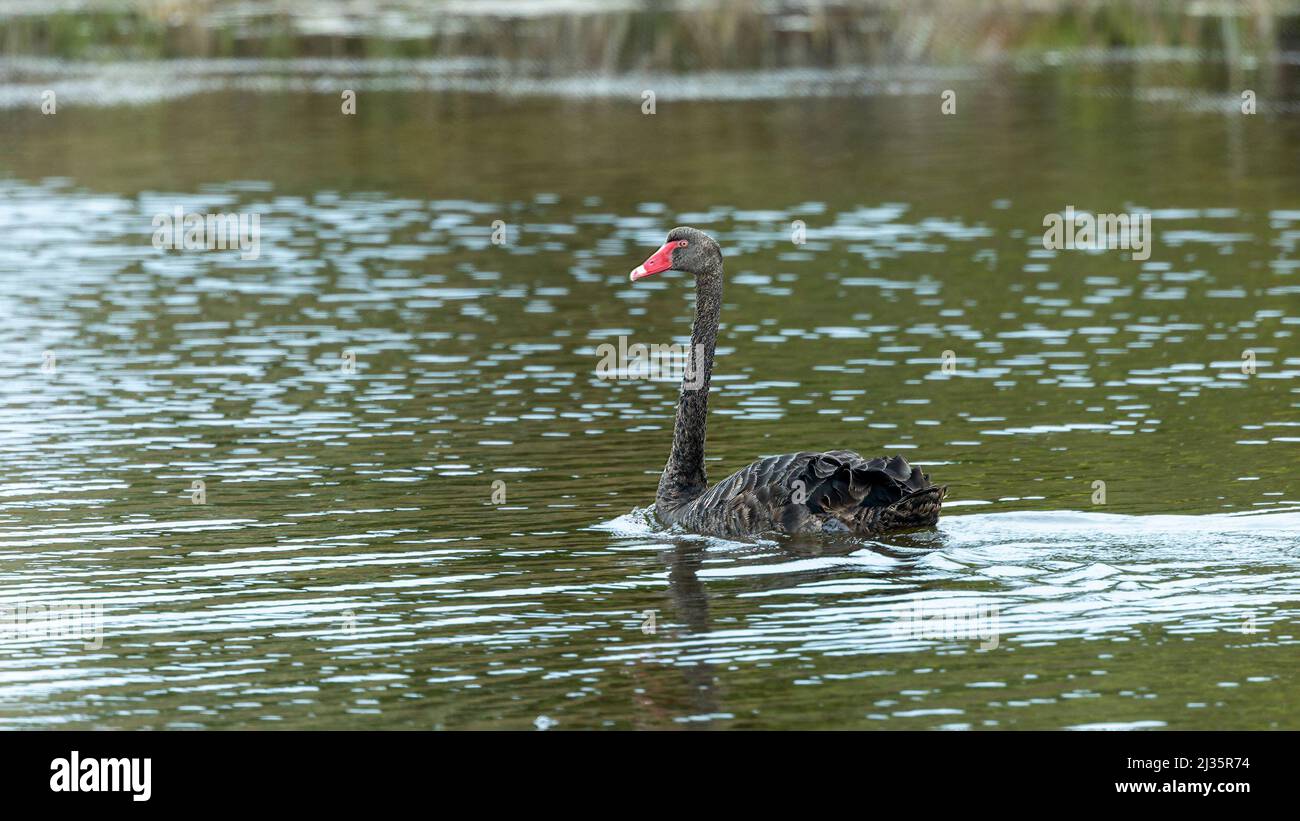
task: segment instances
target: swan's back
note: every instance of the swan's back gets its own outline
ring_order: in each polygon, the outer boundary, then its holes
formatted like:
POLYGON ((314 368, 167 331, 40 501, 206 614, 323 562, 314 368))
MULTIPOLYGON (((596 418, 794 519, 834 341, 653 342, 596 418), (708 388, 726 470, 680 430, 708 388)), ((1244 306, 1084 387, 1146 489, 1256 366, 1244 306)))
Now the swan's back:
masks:
POLYGON ((659 510, 661 519, 701 532, 727 536, 776 532, 795 533, 836 532, 870 536, 884 532, 936 524, 947 487, 932 486, 928 476, 899 456, 867 459, 849 450, 805 452, 762 458, 721 481, 687 503, 659 510))

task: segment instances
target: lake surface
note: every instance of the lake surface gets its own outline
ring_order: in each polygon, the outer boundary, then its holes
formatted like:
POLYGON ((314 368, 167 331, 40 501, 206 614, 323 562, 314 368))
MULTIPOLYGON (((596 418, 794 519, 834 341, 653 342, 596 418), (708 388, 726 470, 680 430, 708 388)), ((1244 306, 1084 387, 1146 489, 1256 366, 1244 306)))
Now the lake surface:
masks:
POLYGON ((760 73, 602 81, 500 79, 481 64, 392 61, 377 68, 329 61, 88 66, 12 60, 0 74, 0 273, 7 285, 0 328, 0 608, 0 726, 107 728, 1300 728, 1300 486, 1300 127, 1295 61, 1230 73, 1176 56, 970 69, 760 73), (680 274, 629 285, 626 275, 679 223, 711 231, 727 253, 727 285, 708 439, 713 481, 765 454, 834 447, 905 455, 952 489, 938 528, 844 546, 722 541, 661 532, 646 515, 671 438, 674 382, 599 378, 600 344, 685 342, 694 291, 680 274), (1064 209, 1150 213, 1155 234, 1148 261, 1115 250, 1043 250, 1043 218, 1064 209), (155 250, 153 218, 183 210, 259 214, 260 252, 155 250), (96 608, 102 642, 35 634, 11 617, 61 605, 96 608), (358 114, 340 113, 340 88, 358 89, 358 114), (1258 114, 1242 115, 1238 87, 1258 92, 1258 114), (60 90, 57 114, 40 114, 41 89, 60 90), (656 114, 642 114, 642 88, 659 89, 656 114), (940 114, 943 90, 956 91, 957 114, 940 114))

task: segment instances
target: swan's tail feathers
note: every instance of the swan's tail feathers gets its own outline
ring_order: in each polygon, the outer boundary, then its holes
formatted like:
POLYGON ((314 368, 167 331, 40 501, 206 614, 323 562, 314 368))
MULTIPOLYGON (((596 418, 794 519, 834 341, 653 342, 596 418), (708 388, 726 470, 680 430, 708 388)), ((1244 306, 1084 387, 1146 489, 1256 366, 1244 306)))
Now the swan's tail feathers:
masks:
POLYGON ((924 489, 912 492, 882 510, 877 524, 881 530, 894 530, 916 528, 936 525, 939 518, 942 501, 947 494, 948 486, 931 486, 924 489))

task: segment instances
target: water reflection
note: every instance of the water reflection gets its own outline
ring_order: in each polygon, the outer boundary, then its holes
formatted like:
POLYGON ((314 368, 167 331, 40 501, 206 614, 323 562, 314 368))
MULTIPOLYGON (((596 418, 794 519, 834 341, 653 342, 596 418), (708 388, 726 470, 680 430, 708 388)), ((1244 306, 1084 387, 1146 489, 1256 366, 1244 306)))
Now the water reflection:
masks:
POLYGON ((114 106, 80 112, 86 128, 56 131, 18 111, 0 127, 7 148, 0 185, 0 271, 14 286, 1 305, 0 607, 67 604, 102 607, 103 647, 87 651, 79 637, 0 633, 0 721, 9 726, 290 727, 1294 727, 1294 615, 1300 577, 1296 487, 1296 239, 1294 133, 1263 118, 1219 133, 1179 104, 1132 112, 1125 97, 1097 97, 1102 126, 1140 119, 1112 164, 1080 158, 1088 132, 1033 75, 984 104, 1046 113, 1011 127, 994 115, 939 126, 908 96, 683 106, 635 130, 608 100, 559 113, 551 103, 397 94, 372 103, 393 120, 342 128, 296 96, 272 92, 241 101, 288 136, 225 166, 205 152, 242 144, 221 93, 139 109, 135 126, 114 106), (715 480, 764 454, 840 446, 903 453, 953 489, 939 528, 870 543, 730 543, 659 532, 644 517, 666 452, 676 387, 669 381, 600 379, 596 349, 613 339, 679 344, 687 337, 690 290, 679 276, 627 288, 626 270, 677 222, 714 231, 729 254, 726 302, 709 442, 715 480), (1146 263, 1103 252, 1043 250, 1041 218, 1066 206, 1150 211, 1157 240, 1146 263), (152 215, 175 208, 261 213, 261 254, 160 252, 150 245, 152 215), (174 144, 120 144, 176 111, 174 144), (963 614, 947 633, 916 628, 917 615, 963 614), (508 243, 492 244, 493 220, 509 223, 508 243), (792 221, 806 222, 806 244, 790 242, 792 221), (983 638, 996 613, 997 647, 983 638))

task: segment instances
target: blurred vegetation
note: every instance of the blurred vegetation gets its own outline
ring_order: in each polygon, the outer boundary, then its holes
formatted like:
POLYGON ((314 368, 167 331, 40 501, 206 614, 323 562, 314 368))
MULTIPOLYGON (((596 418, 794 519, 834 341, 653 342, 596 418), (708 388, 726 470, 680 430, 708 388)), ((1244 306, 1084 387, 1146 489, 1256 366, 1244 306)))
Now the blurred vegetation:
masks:
POLYGON ((1242 0, 1238 2, 1154 0, 784 0, 769 2, 643 0, 605 5, 577 0, 519 0, 489 3, 401 0, 245 0, 236 4, 209 0, 98 0, 75 4, 46 0, 0 1, 0 53, 89 60, 254 57, 444 58, 483 57, 522 62, 540 72, 733 69, 879 64, 909 62, 952 63, 1084 49, 1135 49, 1184 48, 1231 58, 1247 53, 1262 58, 1300 46, 1300 0, 1242 0))

